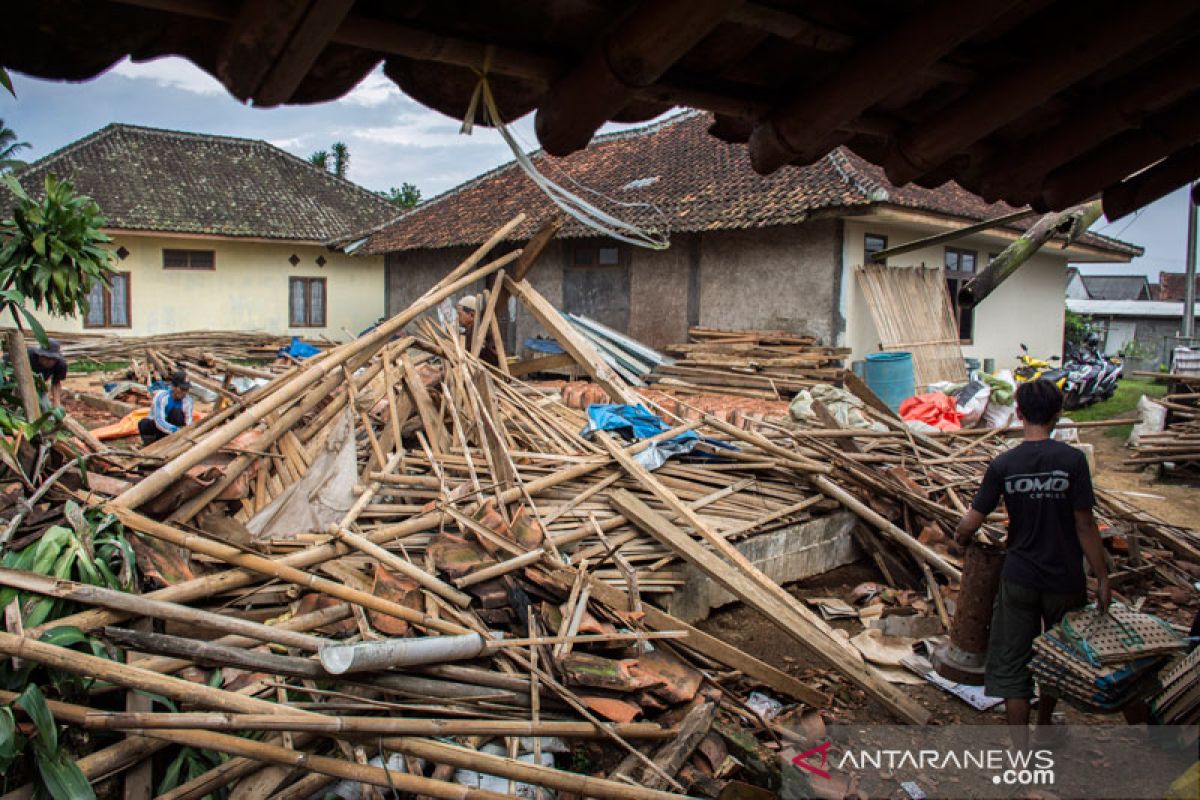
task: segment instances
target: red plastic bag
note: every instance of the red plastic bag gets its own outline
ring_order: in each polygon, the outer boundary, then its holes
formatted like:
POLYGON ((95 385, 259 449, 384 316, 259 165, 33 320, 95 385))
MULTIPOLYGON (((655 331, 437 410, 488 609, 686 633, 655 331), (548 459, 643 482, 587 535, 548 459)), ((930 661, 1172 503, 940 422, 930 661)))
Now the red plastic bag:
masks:
POLYGON ((957 409, 955 398, 940 392, 931 392, 906 399, 901 403, 899 411, 901 418, 906 421, 917 420, 944 431, 961 430, 961 416, 957 409))

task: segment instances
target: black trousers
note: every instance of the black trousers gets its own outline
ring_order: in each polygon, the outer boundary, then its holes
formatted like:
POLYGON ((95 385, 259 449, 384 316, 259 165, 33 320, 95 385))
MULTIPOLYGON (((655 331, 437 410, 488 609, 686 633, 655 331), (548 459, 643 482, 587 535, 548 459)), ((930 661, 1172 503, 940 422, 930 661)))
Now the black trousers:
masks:
MULTIPOLYGON (((142 439, 143 445, 147 445, 165 437, 167 434, 161 431, 150 417, 139 420, 138 431, 142 439)), ((182 409, 175 408, 167 412, 167 421, 172 424, 181 427, 187 424, 182 409)))

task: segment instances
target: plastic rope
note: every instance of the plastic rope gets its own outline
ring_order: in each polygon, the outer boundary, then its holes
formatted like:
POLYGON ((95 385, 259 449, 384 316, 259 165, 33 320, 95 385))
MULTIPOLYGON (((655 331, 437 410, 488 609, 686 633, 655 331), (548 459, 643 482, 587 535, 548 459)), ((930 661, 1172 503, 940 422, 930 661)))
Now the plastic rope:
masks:
MULTIPOLYGON (((669 248, 669 233, 649 231, 606 212, 542 174, 513 136, 500 114, 492 92, 488 78, 493 49, 488 47, 482 68, 475 71, 479 79, 470 99, 460 132, 467 135, 472 133, 477 114, 482 110, 485 121, 496 129, 509 147, 522 170, 555 205, 585 226, 613 239, 635 246, 656 250, 669 248)), ((657 207, 647 203, 623 203, 582 185, 567 176, 572 183, 615 204, 627 207, 647 207, 658 211, 657 207)))

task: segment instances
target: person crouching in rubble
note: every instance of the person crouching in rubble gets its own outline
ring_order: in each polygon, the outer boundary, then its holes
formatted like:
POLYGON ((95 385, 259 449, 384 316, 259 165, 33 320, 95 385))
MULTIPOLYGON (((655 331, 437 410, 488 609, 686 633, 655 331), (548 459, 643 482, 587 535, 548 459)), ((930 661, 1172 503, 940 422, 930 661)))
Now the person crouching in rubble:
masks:
MULTIPOLYGON (((474 295, 468 295, 460 300, 457 305, 457 319, 465 338, 466 346, 469 350, 474 340, 475 330, 478 313, 478 298, 474 295)), ((498 354, 491 341, 491 337, 485 332, 479 355, 480 359, 493 366, 499 366, 498 354)))
MULTIPOLYGON (((1081 451, 1050 437, 1061 413, 1063 398, 1059 389, 1049 381, 1037 380, 1019 385, 1016 394, 1017 415, 1023 426, 1023 443, 992 460, 971 506, 956 528, 955 540, 965 548, 1003 496, 1008 518, 1006 553, 1000 585, 993 609, 985 670, 985 690, 988 695, 1005 699, 1007 724, 1012 727, 1014 744, 1022 749, 1027 745, 1033 678, 1029 666, 1033 653, 1033 641, 1044 631, 1060 621, 1066 612, 1086 605, 1087 593, 1082 561, 1085 557, 1097 583, 1097 606, 1103 611, 1111 602, 1103 548, 1093 510, 1095 500, 1087 459, 1081 451)), ((1043 692, 1038 706, 1037 725, 1050 725, 1057 699, 1043 692)))
POLYGON ((193 402, 189 394, 191 386, 183 370, 172 374, 170 388, 156 392, 152 398, 150 416, 139 421, 138 430, 144 445, 150 444, 191 423, 193 416, 193 402))

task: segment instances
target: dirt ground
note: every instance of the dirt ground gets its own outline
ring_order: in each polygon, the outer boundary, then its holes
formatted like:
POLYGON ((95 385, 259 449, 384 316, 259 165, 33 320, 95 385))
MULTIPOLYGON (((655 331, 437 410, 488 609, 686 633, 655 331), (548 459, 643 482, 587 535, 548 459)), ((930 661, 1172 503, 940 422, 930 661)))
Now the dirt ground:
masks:
POLYGON ((1123 465, 1122 461, 1132 452, 1124 446, 1124 439, 1105 435, 1104 429, 1085 429, 1080 440, 1093 445, 1096 465, 1094 480, 1096 485, 1119 493, 1122 499, 1137 506, 1169 523, 1187 527, 1197 527, 1200 523, 1200 477, 1166 473, 1161 477, 1156 469, 1144 469, 1123 465))
MULTIPOLYGON (((827 716, 830 722, 884 722, 891 716, 861 691, 831 670, 823 668, 807 650, 785 635, 758 613, 737 603, 715 612, 698 627, 742 648, 766 662, 822 690, 834 693, 835 701, 827 716)), ((1119 493, 1122 499, 1172 524, 1195 528, 1200 520, 1200 479, 1168 475, 1161 478, 1156 471, 1135 469, 1121 464, 1129 452, 1124 446, 1124 439, 1105 435, 1103 429, 1086 429, 1080 440, 1094 446, 1096 466, 1095 485, 1119 493)), ((980 712, 932 685, 905 687, 905 692, 931 711, 933 724, 999 724, 1004 720, 1001 710, 980 712)), ((882 580, 874 565, 864 560, 786 587, 797 598, 821 596, 849 597, 850 591, 861 582, 882 580)), ((1086 714, 1061 704, 1056 713, 1069 723, 1112 722, 1112 718, 1086 714)), ((854 634, 861 630, 861 624, 854 620, 831 623, 854 634)), ((1185 622, 1181 617, 1172 621, 1185 622)))

